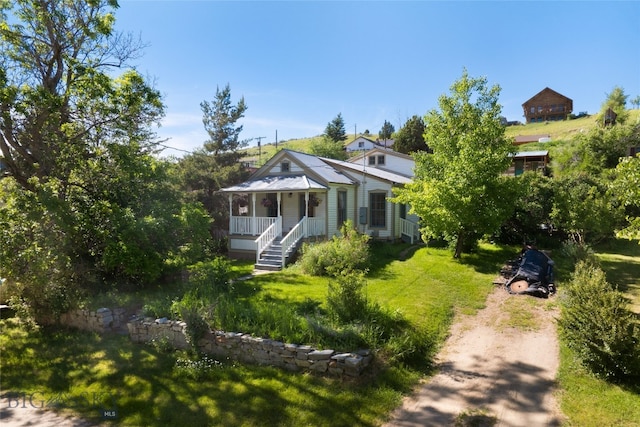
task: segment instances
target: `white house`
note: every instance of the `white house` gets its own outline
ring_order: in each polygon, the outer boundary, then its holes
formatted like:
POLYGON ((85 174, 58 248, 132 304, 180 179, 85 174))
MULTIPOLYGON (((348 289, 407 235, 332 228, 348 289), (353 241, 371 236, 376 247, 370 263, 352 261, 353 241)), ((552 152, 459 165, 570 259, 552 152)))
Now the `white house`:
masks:
POLYGON ((404 175, 408 177, 412 177, 415 164, 414 159, 409 155, 401 153, 388 149, 377 147, 368 151, 359 153, 349 159, 348 161, 354 163, 363 165, 369 168, 375 168, 385 170, 404 175))
POLYGON ((285 149, 280 151, 243 183, 220 190, 228 194, 230 211, 229 238, 229 252, 235 256, 255 256, 258 268, 282 268, 290 256, 306 238, 328 238, 337 234, 343 222, 350 218, 360 231, 378 239, 418 241, 419 235, 417 218, 407 215, 407 207, 390 202, 393 187, 409 183, 411 178, 404 174, 364 164, 318 157, 285 149))
POLYGON ((361 136, 350 142, 345 145, 345 151, 350 152, 363 151, 367 151, 376 148, 389 148, 393 147, 394 139, 378 140, 374 140, 361 136))

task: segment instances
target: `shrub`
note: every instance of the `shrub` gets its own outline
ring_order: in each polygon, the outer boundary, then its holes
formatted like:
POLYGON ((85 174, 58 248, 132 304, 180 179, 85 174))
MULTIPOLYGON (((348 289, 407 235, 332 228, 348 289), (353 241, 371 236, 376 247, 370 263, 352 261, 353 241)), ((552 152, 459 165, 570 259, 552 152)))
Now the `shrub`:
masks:
POLYGON ((189 274, 189 283, 197 296, 208 300, 212 300, 221 293, 226 293, 232 290, 231 280, 230 282, 231 265, 230 261, 224 257, 217 257, 212 260, 205 262, 199 262, 193 265, 188 268, 189 274))
POLYGON ((364 320, 367 315, 367 299, 364 292, 365 282, 363 273, 357 273, 351 272, 336 277, 335 280, 330 281, 328 286, 327 305, 329 316, 340 323, 344 324, 358 320, 364 320))
POLYGON ((194 351, 198 352, 198 341, 204 337, 205 333, 210 329, 205 317, 211 317, 212 307, 206 305, 201 299, 196 296, 194 292, 189 292, 185 294, 181 300, 174 301, 171 307, 173 315, 183 320, 186 324, 186 338, 194 351))
POLYGON ((602 270, 585 262, 580 262, 577 266, 572 279, 566 289, 562 303, 562 311, 560 320, 561 332, 568 345, 588 368, 597 375, 613 381, 631 380, 640 376, 640 327, 633 313, 627 309, 628 301, 622 293, 616 290, 608 283, 602 270))
POLYGON ((368 247, 369 236, 360 233, 355 229, 351 220, 347 220, 342 226, 340 230, 340 236, 335 236, 329 241, 322 243, 312 245, 306 244, 303 246, 301 264, 302 270, 308 274, 318 276, 331 276, 336 277, 340 275, 356 271, 366 271, 369 266, 369 245, 368 247))

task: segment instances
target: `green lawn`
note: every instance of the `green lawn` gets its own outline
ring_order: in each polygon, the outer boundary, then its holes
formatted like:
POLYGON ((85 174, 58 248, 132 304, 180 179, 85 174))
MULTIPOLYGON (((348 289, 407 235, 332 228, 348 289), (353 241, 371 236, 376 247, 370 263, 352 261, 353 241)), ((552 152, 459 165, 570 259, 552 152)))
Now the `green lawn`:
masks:
MULTIPOLYGON (((425 373, 399 366, 374 365, 376 375, 356 381, 343 381, 306 374, 294 374, 267 367, 244 366, 227 360, 196 377, 175 368, 177 358, 186 357, 185 353, 165 351, 161 346, 136 345, 121 335, 99 336, 95 334, 45 328, 29 332, 10 320, 2 320, 0 342, 2 393, 36 393, 36 403, 45 400, 99 422, 101 409, 117 409, 117 425, 164 426, 169 425, 220 426, 372 426, 381 424, 425 373)), ((456 312, 472 314, 482 306, 502 263, 517 253, 516 248, 482 245, 478 252, 455 261, 448 250, 422 247, 409 252, 405 260, 398 259, 408 245, 392 245, 375 248, 375 266, 369 274, 366 291, 369 299, 386 308, 399 310, 413 328, 429 330, 441 344, 456 312)), ((612 385, 592 377, 577 364, 571 353, 563 345, 559 376, 560 402, 571 426, 638 426, 640 418, 640 391, 612 385)), ((258 276, 239 285, 239 297, 272 301, 290 305, 311 301, 322 305, 326 299, 327 279, 304 276, 294 266, 282 272, 258 276)), ((620 242, 597 250, 610 280, 623 286, 638 300, 633 283, 637 283, 640 248, 620 242)), ((563 266, 558 278, 560 288, 567 275, 563 266)), ((238 265, 236 275, 245 274, 247 266, 238 265)), ((565 261, 557 254, 553 257, 561 267, 565 261)), ((519 308, 511 307, 516 315, 519 308)))
MULTIPOLYGON (((270 368, 238 365, 226 360, 223 366, 212 369, 202 378, 195 379, 174 369, 176 358, 185 356, 180 353, 162 351, 159 347, 132 344, 127 337, 115 335, 105 336, 47 328, 34 332, 27 332, 7 321, 2 321, 0 348, 2 352, 2 392, 36 393, 48 397, 63 394, 71 397, 60 406, 71 407, 84 416, 97 420, 99 408, 82 398, 93 393, 114 394, 120 425, 269 426, 370 426, 380 424, 424 374, 401 366, 375 366, 376 376, 356 381, 343 381, 306 374, 293 374, 270 368)), ((367 287, 368 297, 382 306, 399 310, 415 328, 423 328, 437 333, 441 343, 455 311, 473 312, 482 306, 487 294, 492 288, 491 282, 503 261, 514 255, 515 251, 486 245, 477 253, 456 261, 451 258, 451 253, 443 249, 421 248, 412 252, 404 262, 396 258, 407 245, 396 245, 376 251, 377 267, 371 271, 367 287)), ((326 298, 327 279, 301 275, 295 266, 282 272, 259 276, 241 283, 244 298, 268 299, 289 304, 310 300, 322 304, 326 298)))

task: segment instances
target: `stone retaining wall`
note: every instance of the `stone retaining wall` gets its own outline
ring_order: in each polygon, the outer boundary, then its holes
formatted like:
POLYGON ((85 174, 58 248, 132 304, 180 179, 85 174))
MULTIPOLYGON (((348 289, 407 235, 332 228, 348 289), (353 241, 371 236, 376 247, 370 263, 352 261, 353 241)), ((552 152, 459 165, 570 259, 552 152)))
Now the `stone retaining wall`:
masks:
POLYGON ((61 315, 59 321, 63 325, 83 330, 95 332, 102 334, 108 332, 114 331, 126 325, 125 312, 124 308, 116 308, 112 310, 108 308, 100 308, 96 310, 77 309, 61 315))
MULTIPOLYGON (((369 350, 360 350, 355 352, 341 353, 330 350, 318 350, 306 345, 290 344, 240 333, 217 331, 211 331, 197 343, 202 352, 221 358, 228 358, 246 363, 253 364, 274 366, 291 371, 309 371, 327 375, 357 377, 361 375, 366 367, 371 363, 373 357, 369 350)), ((184 349, 189 348, 186 332, 186 323, 177 321, 169 321, 165 319, 145 319, 130 321, 127 325, 131 340, 135 342, 144 343, 155 341, 165 341, 174 347, 184 349)))
MULTIPOLYGON (((318 350, 307 345, 288 344, 273 340, 255 337, 247 334, 218 331, 210 331, 197 343, 200 351, 222 359, 229 359, 251 364, 267 365, 298 372, 306 371, 335 376, 359 377, 372 360, 373 356, 369 350, 360 350, 353 352, 340 353, 333 350, 318 350)), ((101 334, 115 331, 126 326, 131 340, 137 343, 163 342, 167 345, 179 349, 189 349, 190 345, 187 339, 185 322, 160 319, 134 317, 130 319, 125 319, 125 310, 120 308, 113 309, 101 308, 95 311, 82 309, 63 314, 60 318, 61 324, 83 330, 96 332, 101 334)))

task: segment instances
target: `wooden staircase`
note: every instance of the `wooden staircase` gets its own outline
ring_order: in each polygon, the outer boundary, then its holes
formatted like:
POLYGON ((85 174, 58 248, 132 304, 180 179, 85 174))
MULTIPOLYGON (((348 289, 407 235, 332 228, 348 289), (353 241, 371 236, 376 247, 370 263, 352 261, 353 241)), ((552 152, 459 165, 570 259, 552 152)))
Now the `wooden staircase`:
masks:
POLYGON ((282 256, 282 250, 281 237, 276 237, 273 241, 262 253, 259 260, 254 266, 256 270, 278 271, 282 270, 283 261, 282 256))

